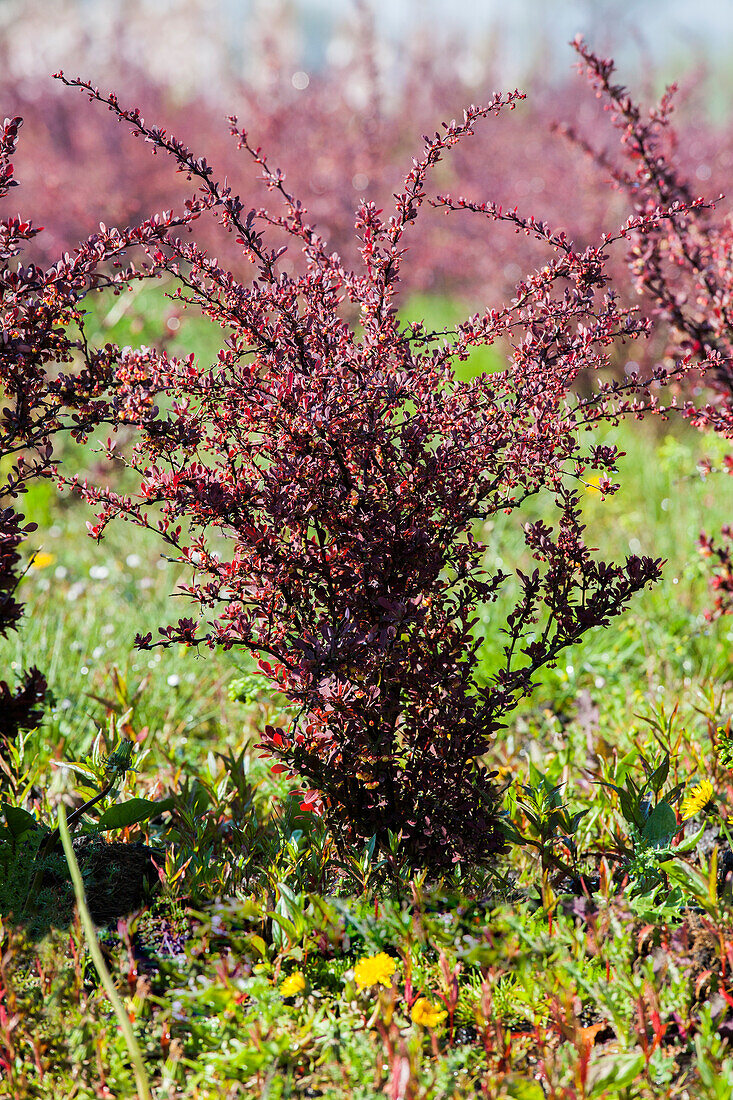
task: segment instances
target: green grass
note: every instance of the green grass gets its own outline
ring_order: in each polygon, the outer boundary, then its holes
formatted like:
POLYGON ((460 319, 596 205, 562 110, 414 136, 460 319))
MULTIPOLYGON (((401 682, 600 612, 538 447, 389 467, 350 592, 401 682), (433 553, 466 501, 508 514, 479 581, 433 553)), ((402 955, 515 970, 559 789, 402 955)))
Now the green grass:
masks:
MULTIPOLYGON (((20 585, 28 610, 20 631, 0 644, 4 680, 34 663, 47 673, 54 698, 44 720, 8 764, 18 790, 2 795, 32 813, 38 828, 20 836, 0 835, 0 1097, 134 1096, 135 1079, 124 1038, 90 961, 59 854, 24 920, 19 911, 33 875, 32 856, 53 824, 58 797, 89 797, 64 764, 113 749, 115 723, 138 745, 135 767, 99 809, 136 797, 176 799, 174 809, 115 837, 125 842, 142 839, 166 854, 156 857, 166 883, 138 911, 100 931, 102 950, 132 1024, 155 1098, 412 1096, 424 1100, 475 1095, 522 1098, 729 1097, 733 1086, 727 982, 733 950, 733 901, 721 878, 728 852, 733 776, 716 742, 730 717, 732 620, 706 621, 707 578, 694 544, 702 527, 715 532, 733 514, 732 482, 722 473, 700 478, 695 465, 707 453, 719 464, 722 447, 688 430, 633 422, 607 433, 626 454, 620 465, 621 491, 605 501, 592 489, 583 496, 588 542, 605 555, 648 553, 668 559, 662 583, 636 600, 627 614, 565 654, 557 668, 545 671, 488 756, 507 786, 503 804, 515 827, 536 844, 514 845, 493 869, 441 877, 394 875, 374 851, 343 851, 260 757, 256 736, 283 703, 256 691, 246 704, 231 699, 227 689, 247 668, 233 654, 134 650, 133 637, 173 618, 177 568, 163 559, 153 537, 124 527, 112 530, 99 546, 85 536, 85 508, 37 485, 23 502, 26 514, 41 525, 27 547, 40 553, 20 585), (669 776, 633 802, 644 815, 708 777, 714 786, 712 803, 691 825, 709 828, 704 844, 680 853, 681 831, 662 855, 644 842, 613 788, 645 783, 644 761, 659 763, 669 753, 669 776), (388 984, 359 987, 357 963, 383 952, 395 962, 388 984), (560 873, 552 857, 574 863, 586 886, 560 873), (580 818, 562 828, 559 801, 580 818), (432 1006, 424 1024, 414 1007, 419 996, 432 1006)), ((501 517, 483 531, 489 568, 521 565, 525 551, 517 517, 501 517)), ((155 288, 106 328, 110 339, 153 342, 160 308, 155 288)), ((510 584, 498 604, 482 612, 481 673, 490 676, 502 638, 495 628, 512 601, 510 584)), ((437 328, 456 318, 453 305, 423 300, 405 311, 437 328)), ((200 324, 191 318, 174 335, 209 355, 200 324)), ((102 329, 116 303, 112 298, 89 321, 102 329)), ((495 353, 467 370, 497 369, 495 353)))

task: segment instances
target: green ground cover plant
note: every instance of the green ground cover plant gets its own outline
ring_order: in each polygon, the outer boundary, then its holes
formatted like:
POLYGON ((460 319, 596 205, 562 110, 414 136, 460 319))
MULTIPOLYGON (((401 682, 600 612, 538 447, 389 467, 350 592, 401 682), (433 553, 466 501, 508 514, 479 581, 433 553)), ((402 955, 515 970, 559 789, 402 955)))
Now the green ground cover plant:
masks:
MULTIPOLYGON (((124 310, 105 294, 85 298, 85 314, 47 274, 27 269, 4 283, 13 308, 4 340, 6 373, 5 497, 22 488, 25 519, 5 514, 2 663, 15 687, 3 683, 0 969, 0 1094, 16 1097, 445 1097, 586 1098, 730 1095, 733 954, 731 619, 707 617, 707 576, 694 544, 702 524, 724 524, 730 515, 724 444, 685 425, 616 416, 625 392, 600 390, 606 418, 580 415, 595 405, 572 391, 582 367, 610 367, 604 348, 636 326, 603 293, 601 253, 574 255, 545 227, 517 222, 552 245, 560 256, 527 287, 526 338, 511 353, 492 315, 455 325, 450 303, 419 300, 391 309, 401 237, 417 207, 426 162, 417 163, 394 223, 362 210, 363 243, 373 282, 350 282, 305 225, 287 193, 285 217, 315 264, 296 284, 266 275, 274 261, 228 193, 217 193, 206 166, 135 118, 132 124, 177 158, 206 187, 181 220, 219 203, 259 257, 267 295, 252 294, 258 326, 245 310, 221 344, 187 314, 172 334, 164 321, 170 305, 151 284, 124 310), (256 659, 277 637, 278 600, 295 581, 273 575, 302 520, 288 511, 248 573, 227 572, 227 585, 269 581, 269 634, 248 635, 217 581, 232 540, 223 524, 187 554, 173 525, 179 496, 162 494, 163 526, 109 527, 101 544, 85 537, 84 522, 102 534, 86 503, 48 487, 73 475, 92 505, 142 519, 133 496, 145 453, 145 478, 197 473, 185 509, 218 505, 213 490, 227 487, 212 433, 195 472, 187 448, 197 420, 220 430, 206 396, 214 377, 194 365, 216 355, 223 371, 239 372, 294 436, 312 384, 349 388, 298 305, 312 288, 343 356, 365 383, 369 361, 384 369, 373 403, 383 414, 383 482, 397 515, 404 487, 440 449, 440 432, 421 451, 412 432, 424 400, 456 445, 452 470, 469 503, 447 526, 446 555, 422 585, 443 611, 436 627, 390 593, 385 636, 345 637, 324 656, 297 618, 320 599, 320 622, 352 601, 360 630, 371 608, 357 580, 326 568, 354 532, 336 505, 348 488, 377 556, 384 548, 374 532, 387 518, 354 465, 332 458, 360 418, 333 423, 318 404, 322 454, 286 481, 306 445, 263 452, 264 515, 284 483, 307 502, 307 483, 330 471, 328 507, 316 498, 315 589, 289 601, 285 627, 314 649, 297 673, 317 698, 256 659), (361 744, 353 758, 381 796, 398 753, 367 753, 338 703, 344 685, 374 698, 367 720, 396 697, 423 754, 450 729, 438 706, 422 714, 413 654, 434 658, 440 641, 461 644, 419 687, 425 696, 468 667, 471 689, 458 695, 465 729, 508 674, 514 649, 534 646, 498 729, 437 771, 411 773, 410 814, 459 809, 443 853, 397 802, 362 801, 289 750, 307 701, 322 744, 361 744), (109 403, 143 444, 115 467, 108 489, 95 490, 109 403), (181 583, 207 608, 216 598, 239 632, 233 640, 213 614, 153 639, 181 583), (490 782, 490 816, 472 829, 456 789, 477 770, 490 782), (505 416, 503 433, 464 438, 466 394, 505 416), (332 286, 348 286, 363 303, 360 326, 327 309, 332 286), (504 479, 496 507, 470 496, 491 460, 504 479), (28 369, 42 399, 30 420, 36 452, 24 450, 28 369), (549 396, 530 372, 535 358, 564 377, 549 396), (157 345, 124 350, 138 312, 157 345), (558 449, 532 448, 544 415, 558 449), (537 597, 531 572, 559 562, 537 597), (192 553, 214 589, 189 581, 192 553), (253 369, 240 330, 261 347, 253 369), (490 361, 473 358, 472 344, 490 345, 490 361), (140 889, 121 897, 119 871, 140 889), (58 378, 45 370, 59 359, 70 364, 58 378), (77 417, 66 436, 59 406, 77 417), (453 599, 452 569, 467 585, 453 599), (327 812, 301 787, 304 774, 327 812), (193 629, 210 631, 203 653, 193 629), (588 525, 594 553, 579 541, 588 525), (288 403, 299 371, 299 402, 288 403), (69 838, 58 804, 68 805, 69 838), (154 442, 170 466, 151 458, 154 442), (388 829, 374 824, 386 805, 388 829), (176 382, 178 404, 163 391, 176 382)), ((241 290, 189 250, 188 292, 215 316, 241 305, 241 290)), ((78 258, 73 293, 102 288, 115 275, 96 267, 95 247, 108 258, 135 243, 104 229, 78 258)), ((184 246, 167 253, 170 216, 146 227, 154 272, 169 271, 184 246)), ((410 584, 430 541, 419 545, 397 580, 410 584)), ((641 388, 642 406, 671 375, 667 368, 641 388)), ((454 484, 432 506, 457 510, 454 484)), ((227 455, 245 486, 248 456, 227 455)), ((283 182, 253 149, 275 193, 283 182)), ((236 547, 255 553, 241 524, 236 547)), ((20 221, 7 236, 32 232, 20 221)))

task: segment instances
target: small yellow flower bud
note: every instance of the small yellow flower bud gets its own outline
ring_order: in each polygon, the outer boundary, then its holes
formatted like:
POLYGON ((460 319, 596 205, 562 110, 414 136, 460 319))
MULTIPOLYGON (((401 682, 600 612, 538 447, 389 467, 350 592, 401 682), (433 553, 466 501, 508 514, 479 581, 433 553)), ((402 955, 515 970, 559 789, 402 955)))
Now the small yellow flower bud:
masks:
POLYGON ((447 1017, 447 1012, 431 1002, 430 1000, 424 997, 419 997, 412 1006, 411 1015, 412 1021, 418 1025, 430 1029, 432 1029, 439 1025, 447 1017))

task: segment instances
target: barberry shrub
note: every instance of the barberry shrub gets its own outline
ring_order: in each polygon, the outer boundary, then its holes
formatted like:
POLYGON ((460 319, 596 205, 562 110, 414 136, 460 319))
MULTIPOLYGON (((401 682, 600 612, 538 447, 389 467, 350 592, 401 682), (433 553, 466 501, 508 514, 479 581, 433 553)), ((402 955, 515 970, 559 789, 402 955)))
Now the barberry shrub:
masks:
MULTIPOLYGON (((668 359, 684 356, 704 369, 704 376, 688 373, 677 410, 695 426, 733 439, 733 226, 730 216, 718 216, 714 202, 700 198, 680 167, 676 153, 680 143, 671 123, 676 85, 669 86, 659 105, 644 112, 622 85, 614 82, 614 60, 600 58, 580 37, 574 41, 581 71, 586 74, 620 136, 620 158, 596 147, 573 128, 565 127, 565 134, 588 154, 612 185, 625 196, 635 214, 642 216, 643 230, 630 233, 627 260, 636 289, 645 304, 654 328, 663 334, 668 359), (656 217, 663 210, 668 217, 656 217)), ((698 542, 701 553, 715 564, 711 584, 715 604, 706 614, 709 619, 733 612, 733 583, 730 553, 731 530, 727 524, 721 532, 722 543, 703 532, 698 542)), ((733 458, 725 459, 725 469, 733 474, 733 458)))
MULTIPOLYGON (((546 265, 519 283, 511 302, 468 318, 446 334, 399 321, 395 302, 411 227, 425 206, 430 170, 485 117, 513 108, 520 94, 498 95, 426 139, 387 218, 369 201, 360 203, 356 225, 363 267, 349 271, 307 222, 304 208, 233 117, 230 129, 241 150, 252 158, 281 210, 247 209, 204 159, 88 83, 60 77, 107 107, 200 188, 178 219, 170 212, 122 234, 105 228, 53 268, 53 286, 70 302, 84 368, 43 377, 58 418, 69 408, 76 439, 87 439, 94 424, 112 427, 103 452, 125 461, 138 486, 132 493, 66 478, 96 508, 95 539, 117 518, 157 532, 172 558, 191 569, 185 591, 197 612, 136 640, 141 647, 178 644, 248 650, 292 707, 288 723, 265 729, 261 744, 276 765, 303 779, 302 806, 321 810, 344 843, 374 837, 387 849, 397 836, 414 867, 486 860, 504 844, 496 796, 482 758, 539 671, 592 628, 606 626, 637 592, 660 577, 661 560, 633 555, 620 564, 597 559, 584 543, 579 497, 587 471, 597 471, 602 493, 613 493, 618 450, 588 441, 587 429, 599 418, 640 412, 659 401, 652 388, 687 368, 658 369, 652 379, 606 383, 582 402, 570 393, 578 372, 605 367, 613 344, 642 335, 646 328, 607 288, 606 251, 614 242, 667 216, 635 219, 613 236, 579 252, 565 236, 513 210, 441 196, 428 200, 454 218, 473 211, 534 237, 549 251, 546 265), (178 282, 174 297, 200 310, 222 329, 222 349, 213 365, 147 348, 90 348, 78 302, 88 290, 167 273, 178 282), (554 510, 555 522, 523 522, 530 569, 516 569, 517 601, 491 641, 502 655, 488 684, 477 677, 476 605, 494 601, 509 575, 486 570, 482 526, 499 512, 517 512, 540 494, 554 510), (243 284, 189 238, 176 237, 170 227, 192 223, 209 208, 255 267, 252 283, 243 284), (474 347, 497 343, 510 350, 506 369, 462 383, 452 370, 474 347), (147 255, 142 264, 113 268, 108 262, 136 245, 147 255), (289 244, 302 251, 301 275, 283 271, 280 260, 289 244)), ((40 298, 49 293, 48 274, 36 276, 40 298)))

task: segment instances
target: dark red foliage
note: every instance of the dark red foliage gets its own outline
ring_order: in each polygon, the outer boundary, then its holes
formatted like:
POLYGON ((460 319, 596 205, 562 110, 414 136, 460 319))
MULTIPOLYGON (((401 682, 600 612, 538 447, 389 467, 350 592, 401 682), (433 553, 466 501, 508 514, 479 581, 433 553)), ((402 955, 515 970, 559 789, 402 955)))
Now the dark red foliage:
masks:
POLYGON ((588 470, 600 472, 602 492, 615 492, 616 448, 590 444, 585 430, 597 419, 661 410, 659 388, 689 371, 685 361, 650 376, 606 383, 584 401, 571 396, 579 372, 605 368, 613 345, 642 336, 648 327, 607 287, 606 256, 617 242, 655 230, 684 209, 647 211, 593 245, 577 249, 563 232, 494 204, 438 195, 429 200, 452 220, 470 213, 506 225, 545 251, 545 265, 519 281, 510 302, 469 317, 448 333, 430 333, 419 321, 404 327, 396 313, 404 256, 438 163, 485 118, 513 108, 520 93, 494 97, 425 140, 387 215, 365 200, 356 214, 360 264, 350 270, 315 231, 280 173, 232 118, 232 136, 257 167, 280 212, 247 208, 229 185, 218 183, 208 162, 86 82, 61 78, 105 105, 200 189, 178 218, 169 212, 123 232, 104 228, 46 272, 21 268, 4 276, 3 323, 12 347, 0 367, 9 397, 9 422, 28 451, 19 472, 52 470, 48 436, 65 426, 83 441, 98 426, 110 427, 105 452, 126 462, 140 488, 128 494, 70 479, 97 511, 96 539, 117 517, 157 532, 174 558, 192 570, 185 590, 198 610, 137 644, 242 647, 258 656, 260 670, 290 701, 291 722, 265 731, 262 745, 278 764, 305 780, 304 807, 322 806, 334 830, 349 842, 375 836, 384 848, 396 833, 414 866, 483 860, 504 844, 492 787, 481 758, 539 670, 594 627, 607 625, 635 594, 660 576, 660 560, 633 556, 618 564, 598 560, 585 545, 578 496, 588 470), (145 348, 90 347, 79 303, 87 292, 165 273, 177 279, 179 299, 198 308, 222 329, 223 349, 213 364, 145 348), (523 526, 530 569, 515 571, 519 595, 508 618, 495 624, 499 669, 487 684, 477 677, 476 607, 494 601, 509 577, 487 571, 480 526, 500 512, 513 513, 541 494, 555 511, 553 526, 534 518, 523 526), (176 238, 172 228, 191 225, 209 208, 254 270, 252 282, 242 282, 193 241, 176 238), (452 370, 474 347, 497 343, 512 349, 508 368, 464 383, 452 370), (302 253, 297 265, 285 267, 285 248, 269 243, 272 232, 302 253), (115 266, 132 247, 143 251, 144 263, 115 266))
MULTIPOLYGON (((707 372, 705 381, 729 398, 733 393, 733 364, 731 357, 733 322, 731 259, 732 242, 730 220, 715 217, 715 202, 701 198, 679 167, 675 153, 679 142, 670 124, 676 85, 669 86, 659 105, 644 112, 622 85, 611 83, 615 68, 613 61, 600 59, 579 38, 574 44, 590 80, 620 136, 623 160, 595 149, 569 127, 564 132, 593 158, 618 190, 623 192, 636 214, 649 215, 660 209, 672 214, 631 239, 628 261, 638 291, 651 306, 653 317, 668 339, 668 355, 674 357, 688 353, 707 363, 711 354, 721 359, 716 369, 707 372)), ((713 425, 721 431, 731 427, 730 418, 713 425)))
POLYGON ((0 681, 0 743, 13 741, 21 730, 31 729, 38 725, 42 716, 42 705, 46 695, 47 683, 39 669, 33 667, 25 674, 23 683, 14 690, 4 681, 0 681))
MULTIPOLYGON (((621 85, 613 84, 614 64, 595 55, 580 39, 574 43, 590 80, 620 135, 623 159, 611 158, 570 130, 568 135, 585 149, 626 196, 636 212, 646 217, 662 210, 674 213, 632 236, 628 262, 639 292, 648 304, 656 331, 662 332, 670 358, 684 354, 708 368, 703 381, 713 392, 702 393, 701 379, 689 375, 680 409, 695 426, 733 438, 733 226, 729 217, 716 216, 714 203, 696 197, 694 188, 675 161, 673 152, 677 144, 670 122, 675 86, 668 88, 659 106, 644 113, 621 85)), ((704 532, 699 540, 702 553, 716 562, 711 584, 715 602, 710 617, 733 613, 733 580, 731 576, 730 527, 723 528, 723 545, 717 545, 704 532)))
POLYGON ((723 615, 733 614, 733 528, 729 525, 724 525, 721 531, 722 542, 718 544, 703 531, 700 536, 699 545, 701 555, 714 561, 714 571, 710 584, 714 599, 713 608, 705 612, 707 620, 713 620, 723 615))
MULTIPOLYGON (((18 548, 35 525, 23 525, 24 517, 11 507, 0 507, 0 638, 15 628, 24 610, 14 595, 19 581, 18 567, 21 559, 18 548)), ((13 741, 20 730, 32 728, 40 718, 39 706, 45 694, 46 682, 38 670, 33 668, 22 675, 21 682, 14 691, 4 681, 0 681, 0 749, 4 742, 13 741)), ((30 238, 35 232, 30 224, 14 218, 0 223, 0 295, 4 298, 6 288, 12 279, 5 264, 17 253, 21 242, 30 238)), ((0 198, 5 198, 9 190, 16 185, 11 160, 21 119, 5 120, 0 140, 0 198)), ((13 452, 17 439, 14 430, 14 420, 22 415, 22 406, 26 399, 22 387, 15 385, 15 405, 3 409, 0 437, 3 444, 0 457, 13 452)), ((6 359, 15 359, 19 342, 17 334, 3 326, 0 359, 4 367, 6 359)), ((25 471, 20 464, 0 488, 0 497, 16 496, 22 489, 25 471)), ((15 363, 8 372, 9 390, 14 376, 15 363)), ((3 383, 6 371, 2 368, 3 383)))

